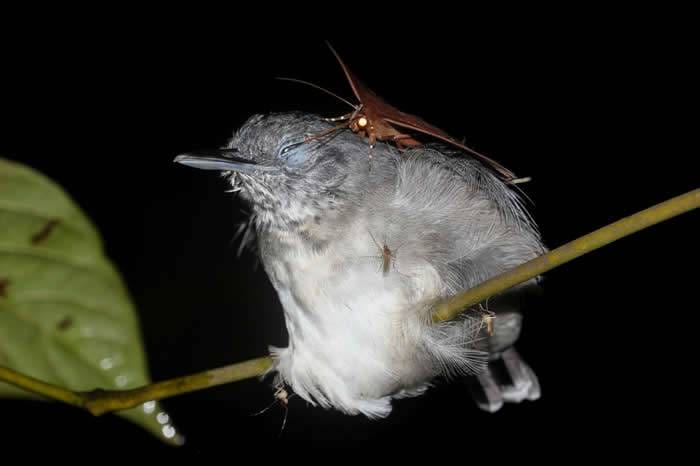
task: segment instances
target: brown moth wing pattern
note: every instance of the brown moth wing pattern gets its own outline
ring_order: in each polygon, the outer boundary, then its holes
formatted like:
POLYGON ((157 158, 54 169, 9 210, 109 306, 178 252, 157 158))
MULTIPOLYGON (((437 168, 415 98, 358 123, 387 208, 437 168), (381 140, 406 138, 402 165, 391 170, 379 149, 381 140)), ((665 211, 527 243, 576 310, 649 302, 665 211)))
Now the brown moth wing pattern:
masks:
MULTIPOLYGON (((509 180, 513 180, 517 177, 509 170, 488 157, 468 147, 454 139, 444 131, 426 122, 419 117, 401 111, 386 102, 365 86, 362 82, 347 66, 332 46, 328 45, 340 65, 356 97, 361 104, 361 109, 353 114, 355 119, 365 117, 367 122, 363 127, 370 127, 365 131, 372 145, 375 139, 395 141, 399 146, 409 147, 421 145, 421 143, 409 136, 398 131, 393 125, 419 132, 436 138, 453 145, 471 154, 487 163, 509 180)), ((357 125, 350 121, 351 127, 357 129, 357 125)))
MULTIPOLYGON (((397 120, 386 116, 384 119, 393 124, 429 135, 460 148, 465 151, 475 156, 490 165, 508 180, 513 180, 517 178, 514 173, 497 162, 482 154, 457 141, 442 131, 438 132, 433 131, 431 128, 436 128, 427 124, 420 126, 415 125, 410 122, 397 120)), ((409 115, 411 117, 420 120, 416 117, 409 115)))

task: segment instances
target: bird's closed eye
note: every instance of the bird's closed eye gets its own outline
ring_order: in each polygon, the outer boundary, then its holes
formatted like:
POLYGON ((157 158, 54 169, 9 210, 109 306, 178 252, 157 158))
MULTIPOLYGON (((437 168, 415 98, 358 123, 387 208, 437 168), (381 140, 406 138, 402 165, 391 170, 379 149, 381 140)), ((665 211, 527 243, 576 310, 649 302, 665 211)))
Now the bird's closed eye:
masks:
POLYGON ((300 168, 306 164, 310 154, 308 150, 301 148, 305 141, 297 141, 299 142, 292 143, 285 146, 280 150, 279 155, 284 165, 290 168, 300 168))
POLYGON ((282 148, 279 153, 280 155, 284 155, 288 153, 290 151, 303 144, 303 141, 299 142, 298 142, 287 145, 282 148))

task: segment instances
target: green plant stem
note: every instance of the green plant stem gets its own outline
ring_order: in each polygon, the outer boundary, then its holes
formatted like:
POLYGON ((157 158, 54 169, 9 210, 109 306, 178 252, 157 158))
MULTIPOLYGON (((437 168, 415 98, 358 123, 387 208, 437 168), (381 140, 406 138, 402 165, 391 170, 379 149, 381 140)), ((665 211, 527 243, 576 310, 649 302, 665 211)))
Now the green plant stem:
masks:
MULTIPOLYGON (((465 309, 507 289, 529 280, 585 254, 624 237, 681 214, 700 207, 700 189, 696 189, 613 223, 555 249, 509 271, 437 304, 433 313, 433 321, 438 322, 454 318, 465 309)), ((96 416, 109 412, 131 408, 149 400, 158 400, 214 386, 260 376, 270 369, 273 360, 269 357, 261 357, 228 366, 161 382, 134 389, 122 391, 96 390, 82 393, 74 392, 29 377, 7 368, 0 367, 0 381, 4 381, 34 393, 75 406, 84 408, 96 416)))
POLYGON ((50 384, 46 383, 32 377, 27 376, 5 367, 0 366, 0 380, 24 389, 29 392, 62 402, 71 405, 79 407, 84 407, 85 401, 81 394, 50 384))
POLYGON ((476 287, 462 292, 437 304, 433 311, 433 323, 452 319, 465 309, 483 301, 492 296, 531 279, 581 256, 624 237, 694 209, 700 207, 700 189, 696 189, 685 194, 678 196, 608 225, 568 243, 480 284, 476 287))
POLYGON ((121 391, 115 391, 97 390, 83 394, 85 401, 85 407, 95 416, 109 412, 131 408, 147 401, 162 399, 223 384, 234 382, 262 375, 272 366, 272 360, 269 356, 258 358, 227 366, 160 382, 134 389, 121 391))

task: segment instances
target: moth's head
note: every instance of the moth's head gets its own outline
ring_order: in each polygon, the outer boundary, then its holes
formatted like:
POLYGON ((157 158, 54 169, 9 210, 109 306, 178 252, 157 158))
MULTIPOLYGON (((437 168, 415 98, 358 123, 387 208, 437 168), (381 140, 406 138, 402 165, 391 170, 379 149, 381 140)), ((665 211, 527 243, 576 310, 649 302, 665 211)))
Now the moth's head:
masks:
POLYGON ((271 215, 279 222, 302 222, 305 218, 319 216, 324 209, 337 207, 349 192, 359 189, 360 180, 367 177, 368 165, 368 145, 363 139, 346 129, 338 129, 320 117, 301 113, 284 113, 264 116, 255 114, 236 133, 224 148, 204 154, 184 154, 177 157, 176 162, 196 168, 221 171, 229 179, 234 190, 253 205, 258 215, 271 215))

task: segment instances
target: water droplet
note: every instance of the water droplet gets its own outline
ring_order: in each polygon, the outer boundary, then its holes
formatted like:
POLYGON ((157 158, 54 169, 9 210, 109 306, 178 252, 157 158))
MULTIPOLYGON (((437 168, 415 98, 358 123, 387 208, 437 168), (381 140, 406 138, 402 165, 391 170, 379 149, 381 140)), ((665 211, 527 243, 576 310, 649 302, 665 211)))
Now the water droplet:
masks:
POLYGON ((176 434, 175 428, 173 426, 169 425, 165 425, 162 429, 163 435, 167 438, 173 438, 176 434))
POLYGON ((108 357, 101 359, 100 364, 101 369, 108 370, 114 367, 114 362, 112 358, 108 357))
POLYGON ((119 375, 115 378, 115 382, 118 387, 123 387, 127 385, 128 379, 126 375, 122 374, 120 375, 119 375))
POLYGON ((157 421, 161 424, 167 424, 169 421, 169 415, 164 412, 161 412, 157 414, 157 421))
POLYGON ((148 401, 143 404, 143 408, 144 412, 149 414, 155 411, 156 403, 155 401, 148 401))

